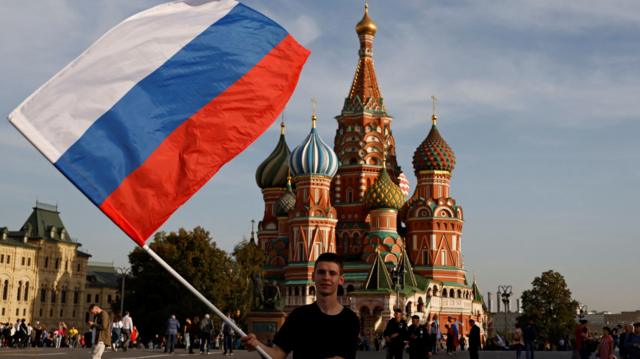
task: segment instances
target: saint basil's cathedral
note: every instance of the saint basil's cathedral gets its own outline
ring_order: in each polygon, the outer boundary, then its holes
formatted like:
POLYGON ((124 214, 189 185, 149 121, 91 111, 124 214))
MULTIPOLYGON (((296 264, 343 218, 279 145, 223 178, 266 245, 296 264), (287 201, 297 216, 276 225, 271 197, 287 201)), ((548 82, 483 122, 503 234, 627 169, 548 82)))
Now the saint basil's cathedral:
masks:
POLYGON ((414 152, 413 165, 417 181, 415 190, 408 200, 409 190, 408 181, 397 163, 394 138, 391 126, 393 119, 387 113, 376 77, 373 58, 373 42, 377 29, 365 6, 364 17, 355 25, 360 45, 358 62, 353 80, 341 112, 336 118, 338 125, 332 149, 319 135, 316 129, 316 115, 312 114, 310 134, 291 152, 286 142, 284 123, 276 147, 257 169, 256 180, 262 191, 265 208, 258 230, 258 244, 266 253, 265 280, 277 283, 283 298, 285 313, 316 300, 312 274, 315 260, 323 252, 337 252, 345 261, 345 282, 338 292, 340 300, 358 314, 364 336, 371 337, 381 331, 397 306, 408 316, 418 314, 424 323, 437 315, 443 330, 449 316, 465 324, 472 318, 482 327, 486 321, 483 299, 475 282, 469 280, 463 263, 462 244, 463 210, 450 193, 450 182, 456 161, 455 154, 439 132, 435 112, 432 118, 432 126, 427 136, 414 152))

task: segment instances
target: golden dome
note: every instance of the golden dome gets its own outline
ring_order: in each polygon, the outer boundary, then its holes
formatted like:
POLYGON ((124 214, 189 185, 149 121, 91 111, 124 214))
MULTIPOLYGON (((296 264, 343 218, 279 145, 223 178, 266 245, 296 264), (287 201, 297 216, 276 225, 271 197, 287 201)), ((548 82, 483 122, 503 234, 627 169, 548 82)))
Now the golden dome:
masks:
POLYGON ((365 2, 365 12, 363 18, 357 23, 355 28, 357 33, 360 35, 364 34, 371 35, 375 35, 377 31, 377 26, 373 20, 369 17, 368 12, 368 4, 369 3, 365 2))

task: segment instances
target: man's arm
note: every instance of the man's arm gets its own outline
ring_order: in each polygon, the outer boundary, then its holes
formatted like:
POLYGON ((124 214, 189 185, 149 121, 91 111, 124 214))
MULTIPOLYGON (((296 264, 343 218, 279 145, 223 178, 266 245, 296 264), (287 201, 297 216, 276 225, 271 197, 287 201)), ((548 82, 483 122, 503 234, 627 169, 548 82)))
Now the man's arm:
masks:
MULTIPOLYGON (((242 344, 250 351, 254 351, 259 347, 265 351, 273 359, 285 359, 288 353, 285 352, 275 344, 274 347, 269 347, 264 344, 258 340, 254 334, 250 333, 246 336, 241 338, 242 344)), ((335 357, 335 358, 343 359, 339 357, 335 357)))

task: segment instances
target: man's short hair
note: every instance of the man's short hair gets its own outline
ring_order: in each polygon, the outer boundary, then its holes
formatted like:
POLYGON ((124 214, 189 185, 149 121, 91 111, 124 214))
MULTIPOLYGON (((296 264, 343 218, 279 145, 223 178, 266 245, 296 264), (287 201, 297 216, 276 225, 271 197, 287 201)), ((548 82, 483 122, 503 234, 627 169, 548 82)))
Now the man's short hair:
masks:
POLYGON ((632 325, 635 327, 640 327, 640 322, 637 322, 632 325))
POLYGON ((320 255, 316 260, 314 266, 314 272, 317 267, 318 263, 323 262, 330 262, 335 263, 338 265, 340 270, 340 274, 343 274, 343 262, 340 256, 339 257, 336 253, 326 252, 320 255))
POLYGON ((96 305, 97 304, 94 303, 90 304, 88 311, 91 312, 96 305))
POLYGON ((417 315, 414 315, 410 318, 419 320, 421 318, 417 315))

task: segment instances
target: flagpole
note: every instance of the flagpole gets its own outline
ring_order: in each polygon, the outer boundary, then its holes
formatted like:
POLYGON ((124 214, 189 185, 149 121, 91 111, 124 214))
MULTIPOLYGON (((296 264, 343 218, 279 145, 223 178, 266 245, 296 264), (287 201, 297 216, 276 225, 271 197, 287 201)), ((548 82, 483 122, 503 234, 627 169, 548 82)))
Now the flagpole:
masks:
MULTIPOLYGON (((244 337, 247 335, 239 326, 226 316, 212 303, 177 272, 146 244, 142 247, 152 258, 162 266, 199 299, 204 303, 219 317, 226 323, 232 327, 234 331, 244 337)), ((272 359, 259 345, 256 349, 265 359, 272 359)))

